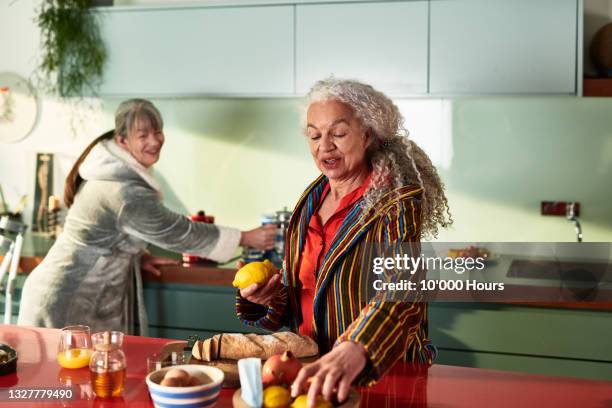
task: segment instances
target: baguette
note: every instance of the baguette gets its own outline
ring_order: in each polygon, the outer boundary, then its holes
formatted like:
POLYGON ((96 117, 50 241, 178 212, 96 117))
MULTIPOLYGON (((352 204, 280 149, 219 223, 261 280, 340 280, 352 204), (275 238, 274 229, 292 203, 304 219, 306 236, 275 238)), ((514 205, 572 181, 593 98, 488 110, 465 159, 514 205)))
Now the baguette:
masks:
POLYGON ((280 332, 269 335, 243 334, 229 333, 216 335, 211 338, 201 341, 196 341, 192 350, 192 356, 197 359, 209 362, 216 360, 238 360, 244 358, 253 357, 265 360, 276 354, 280 354, 288 350, 290 351, 298 358, 314 357, 318 355, 318 347, 315 341, 309 337, 289 332, 280 332))

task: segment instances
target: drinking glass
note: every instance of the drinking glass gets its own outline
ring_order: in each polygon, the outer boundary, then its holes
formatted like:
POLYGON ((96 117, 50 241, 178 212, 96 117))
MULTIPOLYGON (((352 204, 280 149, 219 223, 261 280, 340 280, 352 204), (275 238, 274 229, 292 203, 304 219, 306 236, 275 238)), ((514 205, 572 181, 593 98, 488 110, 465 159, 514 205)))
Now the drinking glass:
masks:
POLYGON ((60 343, 57 356, 57 360, 60 366, 69 369, 76 369, 88 366, 92 353, 90 330, 89 326, 79 325, 64 327, 61 331, 60 343))

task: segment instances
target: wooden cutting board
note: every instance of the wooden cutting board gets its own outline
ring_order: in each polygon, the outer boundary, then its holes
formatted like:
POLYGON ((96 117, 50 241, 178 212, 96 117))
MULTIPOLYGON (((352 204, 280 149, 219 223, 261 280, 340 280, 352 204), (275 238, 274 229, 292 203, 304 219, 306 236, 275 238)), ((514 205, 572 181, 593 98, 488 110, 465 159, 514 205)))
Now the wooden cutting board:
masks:
MULTIPOLYGON (((215 367, 221 369, 224 373, 224 377, 223 388, 240 388, 240 383, 237 362, 236 360, 217 360, 209 362, 196 359, 192 357, 188 364, 206 365, 215 367)), ((304 358, 298 359, 304 364, 309 363, 315 361, 319 356, 313 356, 315 357, 304 358)), ((262 361, 262 365, 266 362, 262 361)))
MULTIPOLYGON (((360 404, 360 394, 354 390, 351 390, 348 399, 342 404, 335 407, 337 408, 359 408, 360 404)), ((232 399, 232 404, 234 408, 252 408, 243 401, 241 397, 241 390, 237 389, 234 393, 232 399)))

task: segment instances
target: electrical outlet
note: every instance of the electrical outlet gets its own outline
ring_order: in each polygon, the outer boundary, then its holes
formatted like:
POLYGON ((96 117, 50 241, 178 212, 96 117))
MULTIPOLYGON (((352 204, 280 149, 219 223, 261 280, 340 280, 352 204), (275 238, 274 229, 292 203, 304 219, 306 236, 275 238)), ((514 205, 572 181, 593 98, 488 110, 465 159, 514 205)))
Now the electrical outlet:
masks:
POLYGON ((550 201, 541 201, 541 215, 560 216, 567 216, 568 212, 568 205, 574 204, 574 213, 577 218, 580 214, 580 202, 550 201))

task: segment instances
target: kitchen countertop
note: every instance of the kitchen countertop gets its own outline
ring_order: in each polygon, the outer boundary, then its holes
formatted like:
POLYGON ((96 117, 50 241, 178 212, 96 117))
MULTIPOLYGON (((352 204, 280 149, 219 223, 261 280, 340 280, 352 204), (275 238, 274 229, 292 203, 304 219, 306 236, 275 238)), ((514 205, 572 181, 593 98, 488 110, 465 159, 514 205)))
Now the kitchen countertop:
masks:
MULTIPOLYGON (((612 406, 612 382, 598 381, 438 365, 426 369, 399 362, 379 383, 369 389, 360 389, 362 407, 439 407, 452 408, 471 407, 563 407, 601 408, 612 406)), ((6 398, 6 388, 16 388, 64 387, 72 383, 79 398, 68 404, 58 402, 45 404, 44 407, 61 407, 65 406, 84 407, 98 406, 111 407, 135 406, 142 407, 152 406, 144 380, 146 373, 146 356, 158 352, 174 340, 126 336, 124 346, 127 362, 126 387, 122 398, 106 399, 96 398, 91 394, 88 369, 71 370, 61 369, 55 359, 60 330, 0 325, 0 342, 8 344, 17 350, 19 358, 16 374, 0 376, 0 398, 6 398)), ((231 397, 233 390, 223 389, 216 407, 231 407, 231 397)), ((0 406, 22 408, 26 406, 23 402, 10 403, 0 400, 0 406)))
POLYGON ((166 265, 159 268, 162 273, 159 277, 152 274, 146 271, 143 272, 143 279, 147 282, 156 282, 166 284, 185 284, 202 285, 225 286, 231 287, 233 279, 237 269, 228 265, 218 265, 211 263, 202 263, 198 264, 188 264, 166 265))

